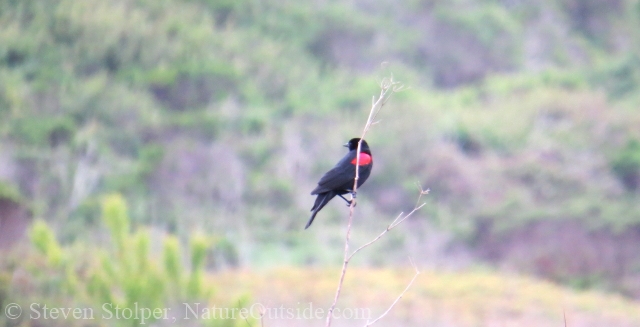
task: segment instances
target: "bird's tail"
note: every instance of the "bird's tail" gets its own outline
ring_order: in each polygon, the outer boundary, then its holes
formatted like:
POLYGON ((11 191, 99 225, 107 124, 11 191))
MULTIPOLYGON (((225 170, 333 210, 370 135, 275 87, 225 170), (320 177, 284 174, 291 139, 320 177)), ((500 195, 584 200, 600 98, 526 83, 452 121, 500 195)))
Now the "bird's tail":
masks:
POLYGON ((309 228, 318 212, 334 197, 336 196, 336 193, 332 191, 329 191, 324 193, 318 194, 318 195, 313 206, 311 210, 312 214, 308 222, 305 227, 305 229, 309 228))

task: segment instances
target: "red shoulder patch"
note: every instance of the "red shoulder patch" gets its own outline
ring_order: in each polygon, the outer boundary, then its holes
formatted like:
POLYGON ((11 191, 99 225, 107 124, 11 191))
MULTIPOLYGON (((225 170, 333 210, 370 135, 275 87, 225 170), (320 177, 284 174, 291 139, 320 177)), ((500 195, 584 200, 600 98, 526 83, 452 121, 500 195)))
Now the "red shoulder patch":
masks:
MULTIPOLYGON (((359 161, 359 165, 362 166, 371 164, 372 160, 372 158, 369 154, 362 152, 361 151, 359 161)), ((357 158, 354 158, 351 162, 351 164, 355 165, 357 161, 357 158)))

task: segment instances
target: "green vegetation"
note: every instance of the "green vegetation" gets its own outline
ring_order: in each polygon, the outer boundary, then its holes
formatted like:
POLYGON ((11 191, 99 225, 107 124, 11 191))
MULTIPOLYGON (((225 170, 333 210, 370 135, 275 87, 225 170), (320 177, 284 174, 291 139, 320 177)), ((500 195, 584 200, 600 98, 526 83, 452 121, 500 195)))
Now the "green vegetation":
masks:
MULTIPOLYGON (((80 307, 86 305, 101 313, 96 317, 105 319, 104 323, 109 325, 136 326, 149 323, 157 319, 167 319, 166 314, 146 316, 139 313, 140 308, 170 308, 183 303, 195 303, 208 300, 215 294, 211 284, 204 280, 205 263, 212 244, 205 236, 195 234, 191 236, 188 251, 180 246, 180 241, 174 236, 163 236, 160 241, 165 244, 159 256, 150 247, 153 238, 148 230, 132 232, 124 199, 117 193, 104 198, 102 219, 109 232, 110 244, 95 244, 89 249, 73 246, 61 247, 50 228, 41 220, 35 221, 30 232, 31 241, 40 254, 46 258, 47 266, 38 265, 30 270, 36 286, 42 288, 18 296, 29 297, 39 302, 48 301, 54 306, 63 304, 67 306, 80 307), (116 310, 138 312, 128 318, 110 319, 116 310), (183 254, 188 254, 188 260, 183 259, 183 254), (76 255, 83 255, 79 260, 76 255)), ((235 326, 246 322, 227 320, 223 321, 205 320, 201 324, 216 326, 235 326)), ((245 294, 235 299, 227 296, 226 301, 231 301, 230 308, 241 308, 249 301, 245 294)), ((7 287, 2 286, 0 300, 6 299, 7 287)))
POLYGON ((344 141, 359 134, 379 79, 390 74, 410 88, 394 96, 367 138, 376 157, 376 166, 359 199, 353 242, 365 242, 380 232, 401 211, 413 208, 417 182, 431 191, 426 209, 355 264, 381 265, 394 263, 408 252, 420 263, 463 262, 503 264, 579 287, 600 287, 640 297, 640 287, 632 281, 639 276, 640 257, 625 249, 640 246, 637 231, 640 227, 640 5, 637 0, 574 1, 550 0, 541 2, 469 0, 342 1, 100 0, 0 0, 0 198, 18 199, 33 209, 32 239, 57 281, 38 275, 50 284, 74 290, 91 284, 86 301, 114 297, 118 287, 124 307, 137 300, 164 302, 168 298, 208 296, 202 280, 205 268, 335 264, 339 260, 345 211, 341 205, 330 205, 323 212, 315 229, 302 231, 313 198, 308 195, 318 177, 340 157, 344 141), (112 241, 86 261, 84 251, 107 233, 112 241), (576 232, 601 237, 578 247, 569 234, 576 232), (530 236, 529 231, 547 232, 559 229, 550 251, 547 238, 530 236), (78 265, 93 267, 86 280, 75 275, 78 265), (611 256, 620 260, 601 270, 601 262, 611 256), (191 260, 178 259, 188 251, 191 260))
POLYGON ((2 182, 0 182, 0 200, 8 200, 17 203, 21 203, 26 202, 20 193, 20 192, 16 187, 10 184, 2 182))

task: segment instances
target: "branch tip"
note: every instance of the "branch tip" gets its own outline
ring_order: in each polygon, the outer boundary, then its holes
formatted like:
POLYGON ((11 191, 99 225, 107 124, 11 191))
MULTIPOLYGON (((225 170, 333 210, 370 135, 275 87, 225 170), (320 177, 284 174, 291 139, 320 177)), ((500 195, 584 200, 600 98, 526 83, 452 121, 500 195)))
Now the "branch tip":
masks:
MULTIPOLYGON (((349 244, 355 204, 355 194, 357 191, 359 175, 359 165, 356 164, 352 200, 350 204, 349 215, 345 240, 344 257, 342 270, 333 302, 328 312, 326 323, 326 327, 331 327, 332 315, 340 295, 348 264, 353 256, 357 253, 380 239, 386 233, 401 223, 424 205, 414 207, 412 211, 405 216, 402 211, 387 228, 373 240, 359 247, 349 255, 349 244)), ((393 94, 394 93, 403 90, 405 86, 395 81, 392 72, 390 76, 382 79, 379 85, 381 89, 378 99, 372 95, 372 103, 368 118, 363 130, 357 149, 357 161, 359 161, 359 156, 361 147, 361 143, 371 126, 378 124, 381 120, 376 120, 377 115, 393 94)), ((374 323, 386 315, 400 299, 409 288, 417 276, 417 274, 398 298, 396 299, 385 313, 371 323, 367 319, 367 326, 374 323)), ((384 69, 389 63, 384 62, 380 64, 384 69)), ((424 192, 420 185, 421 196, 424 192)))

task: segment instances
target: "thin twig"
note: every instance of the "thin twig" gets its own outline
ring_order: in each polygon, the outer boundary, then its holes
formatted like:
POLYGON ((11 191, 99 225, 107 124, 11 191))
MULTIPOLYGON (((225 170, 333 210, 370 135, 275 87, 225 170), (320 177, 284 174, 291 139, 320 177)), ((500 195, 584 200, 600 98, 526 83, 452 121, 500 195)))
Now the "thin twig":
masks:
POLYGON ((345 259, 343 263, 342 269, 338 285, 335 295, 334 300, 328 312, 326 324, 327 327, 331 326, 331 322, 334 310, 341 292, 342 287, 345 275, 346 275, 346 270, 349 262, 346 258, 349 250, 349 246, 350 234, 351 229, 354 206, 355 199, 352 198, 352 201, 350 207, 350 211, 349 218, 348 222, 344 254, 345 252, 345 259))
POLYGON ((249 327, 253 327, 253 325, 249 322, 248 317, 249 316, 244 316, 242 317, 246 323, 249 327))
POLYGON ((415 264, 411 258, 412 257, 408 257, 411 263, 415 270, 415 274, 411 280, 402 292, 389 307, 384 313, 374 320, 370 322, 368 320, 366 325, 367 327, 372 325, 387 315, 390 311, 400 300, 404 295, 411 287, 414 282, 417 278, 420 273, 420 272, 415 264))
POLYGON ((388 99, 393 93, 402 88, 400 84, 394 81, 392 77, 383 79, 380 86, 381 90, 380 94, 377 100, 373 96, 372 101, 372 106, 368 118, 357 146, 354 184, 350 206, 349 215, 345 240, 344 256, 342 269, 334 300, 328 312, 326 323, 326 327, 330 327, 334 310, 341 292, 347 267, 351 256, 349 256, 349 246, 353 216, 356 201, 356 197, 359 177, 359 169, 361 144, 366 134, 374 122, 377 115, 388 99))
MULTIPOLYGON (((264 327, 264 321, 265 309, 263 305, 261 305, 260 310, 260 326, 263 327, 264 327)), ((249 327, 253 327, 253 325, 248 321, 249 315, 242 317, 249 327)))
POLYGON ((428 190, 424 192, 421 188, 421 192, 418 198, 416 205, 413 210, 404 216, 402 212, 390 223, 384 231, 375 238, 369 242, 361 246, 357 249, 348 257, 347 261, 351 260, 351 259, 355 254, 379 240, 383 236, 392 229, 396 227, 413 214, 417 211, 421 209, 426 203, 421 203, 423 204, 418 205, 422 196, 423 195, 428 193, 428 190))

